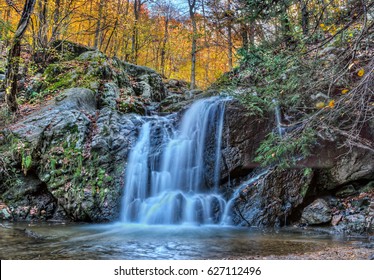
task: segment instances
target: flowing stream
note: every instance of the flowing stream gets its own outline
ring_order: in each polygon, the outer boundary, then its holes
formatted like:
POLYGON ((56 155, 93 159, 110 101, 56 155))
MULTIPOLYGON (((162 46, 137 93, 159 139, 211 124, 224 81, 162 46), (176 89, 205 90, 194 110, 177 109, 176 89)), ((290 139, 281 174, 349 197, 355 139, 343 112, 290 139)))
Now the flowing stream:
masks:
POLYGON ((365 246, 363 240, 347 239, 341 236, 334 236, 326 233, 309 231, 297 229, 267 230, 260 230, 249 228, 207 225, 203 226, 125 224, 121 223, 104 225, 54 224, 36 223, 38 224, 5 224, 4 227, 0 226, 0 259, 60 259, 123 259, 127 260, 182 259, 221 259, 258 258, 262 256, 275 255, 300 254, 306 252, 311 252, 333 247, 358 246, 365 246))

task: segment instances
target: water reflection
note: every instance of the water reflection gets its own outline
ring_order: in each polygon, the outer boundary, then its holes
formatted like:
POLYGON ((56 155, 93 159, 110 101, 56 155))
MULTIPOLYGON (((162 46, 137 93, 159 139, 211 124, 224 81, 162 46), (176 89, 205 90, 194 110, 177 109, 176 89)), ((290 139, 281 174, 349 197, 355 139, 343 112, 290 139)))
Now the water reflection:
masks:
POLYGON ((214 259, 237 258, 248 256, 280 255, 313 251, 332 246, 345 246, 343 238, 321 233, 284 230, 279 232, 273 231, 264 231, 242 228, 215 226, 198 227, 194 226, 148 226, 122 223, 106 225, 72 225, 40 224, 33 225, 21 224, 8 224, 6 228, 0 226, 0 259, 7 259, 141 259, 214 259))

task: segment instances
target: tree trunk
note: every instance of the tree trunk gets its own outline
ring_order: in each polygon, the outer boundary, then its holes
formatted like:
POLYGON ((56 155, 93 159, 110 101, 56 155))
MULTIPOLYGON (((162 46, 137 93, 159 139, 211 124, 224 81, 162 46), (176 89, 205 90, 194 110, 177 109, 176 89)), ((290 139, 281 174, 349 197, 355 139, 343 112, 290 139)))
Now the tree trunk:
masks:
POLYGON ((249 38, 250 46, 253 47, 254 47, 255 43, 255 23, 253 19, 251 19, 250 24, 250 33, 249 38))
POLYGON ((53 18, 53 22, 52 37, 52 41, 61 39, 60 38, 60 17, 60 0, 55 0, 55 8, 53 18))
POLYGON ((169 15, 166 15, 165 18, 164 25, 165 23, 164 31, 164 35, 161 50, 161 64, 160 62, 161 73, 164 77, 165 75, 165 65, 166 49, 166 45, 168 40, 169 34, 168 28, 169 26, 169 15))
POLYGON ((233 21, 231 9, 231 0, 229 0, 227 3, 227 8, 229 15, 229 19, 227 24, 228 40, 228 60, 229 70, 231 71, 233 68, 233 50, 232 31, 232 23, 233 21))
POLYGON ((94 44, 94 48, 97 49, 101 46, 102 42, 101 26, 102 20, 103 7, 105 2, 105 0, 100 0, 98 10, 98 17, 96 25, 95 37, 94 44))
POLYGON ((138 55, 138 23, 140 15, 141 2, 140 1, 142 0, 134 0, 134 17, 135 19, 133 29, 132 39, 131 56, 132 57, 131 59, 132 63, 136 64, 137 63, 138 55))
POLYGON ((21 17, 19 22, 9 51, 7 64, 7 68, 5 82, 6 93, 5 98, 9 111, 13 112, 17 112, 18 106, 16 98, 18 89, 17 86, 17 77, 19 68, 19 64, 21 49, 21 41, 27 28, 31 15, 34 9, 35 3, 36 0, 26 0, 21 17))
POLYGON ((309 30, 309 12, 307 7, 308 1, 309 0, 300 0, 301 12, 301 22, 303 33, 304 36, 308 36, 309 30))
POLYGON ((287 7, 284 5, 282 5, 281 23, 282 33, 283 43, 284 41, 287 48, 291 47, 293 43, 293 40, 291 32, 291 25, 287 12, 287 7))
POLYGON ((105 48, 104 53, 107 53, 108 48, 111 42, 113 35, 116 31, 118 24, 118 18, 117 18, 111 33, 108 40, 107 44, 105 48))
POLYGON ((249 40, 248 36, 247 25, 243 22, 241 22, 240 27, 240 32, 242 39, 242 48, 246 51, 250 50, 249 49, 249 40))
POLYGON ((196 0, 188 0, 189 8, 189 12, 193 30, 192 38, 191 53, 191 83, 190 88, 193 89, 196 87, 196 62, 197 42, 197 26, 196 22, 195 13, 196 0))
POLYGON ((38 45, 44 52, 44 50, 47 46, 48 40, 48 22, 47 18, 48 10, 48 0, 39 0, 39 6, 38 4, 39 11, 38 16, 39 20, 38 39, 38 45))

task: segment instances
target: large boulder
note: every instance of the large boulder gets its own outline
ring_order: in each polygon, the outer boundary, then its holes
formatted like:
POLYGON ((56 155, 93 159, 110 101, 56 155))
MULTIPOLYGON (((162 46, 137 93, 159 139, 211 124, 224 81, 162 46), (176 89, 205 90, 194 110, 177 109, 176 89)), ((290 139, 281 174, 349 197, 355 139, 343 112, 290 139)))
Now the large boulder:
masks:
POLYGON ((226 104, 226 108, 222 144, 222 163, 221 176, 223 181, 246 175, 260 164, 254 161, 256 155, 256 151, 259 147, 261 143, 274 128, 274 120, 272 116, 266 115, 262 117, 258 116, 251 116, 242 104, 236 100, 232 100, 226 104))
POLYGON ((269 227, 285 225, 290 222, 290 217, 295 214, 295 210, 303 203, 306 191, 312 180, 312 174, 305 175, 302 170, 293 169, 283 171, 275 170, 265 171, 263 176, 251 184, 243 188, 233 204, 233 220, 234 224, 249 226, 265 227, 269 227))
POLYGON ((166 89, 161 76, 155 71, 147 67, 131 64, 116 60, 118 66, 126 72, 130 77, 130 82, 133 87, 134 93, 136 96, 140 96, 145 99, 148 99, 153 102, 159 102, 163 100, 166 96, 166 89))
POLYGON ((327 202, 323 199, 317 199, 305 208, 302 213, 302 221, 310 225, 314 225, 323 224, 330 222, 332 218, 332 212, 327 202))
POLYGON ((105 91, 101 96, 100 107, 98 107, 98 98, 96 93, 88 89, 82 88, 73 88, 63 92, 41 110, 30 115, 23 120, 11 126, 4 132, 6 141, 0 144, 1 149, 8 149, 10 153, 2 152, 8 164, 8 178, 0 181, 0 199, 4 201, 11 212, 3 210, 2 217, 13 220, 58 219, 80 221, 111 221, 118 218, 123 181, 124 168, 129 148, 136 137, 136 125, 130 120, 134 117, 120 114, 116 110, 116 94, 118 90, 115 85, 109 84, 105 87, 105 91))

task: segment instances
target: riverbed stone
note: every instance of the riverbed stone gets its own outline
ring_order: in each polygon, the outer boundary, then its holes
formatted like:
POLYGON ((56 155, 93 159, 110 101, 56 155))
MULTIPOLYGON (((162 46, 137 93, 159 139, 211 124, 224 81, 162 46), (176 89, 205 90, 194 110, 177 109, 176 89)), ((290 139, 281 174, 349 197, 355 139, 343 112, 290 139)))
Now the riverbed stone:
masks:
POLYGON ((3 220, 11 220, 12 218, 11 211, 6 204, 5 204, 0 201, 0 221, 3 220))
POLYGON ((367 231, 367 223, 365 216, 361 214, 355 214, 353 215, 349 215, 345 217, 344 216, 344 221, 343 221, 345 226, 344 231, 348 233, 361 233, 361 234, 367 231))
POLYGON ((302 213, 302 221, 310 225, 317 225, 327 223, 331 221, 332 217, 331 210, 329 206, 325 200, 323 199, 317 199, 305 208, 304 209, 302 213))
POLYGON ((343 216, 341 215, 335 215, 332 217, 331 224, 333 226, 334 226, 338 225, 340 221, 341 221, 343 216))

